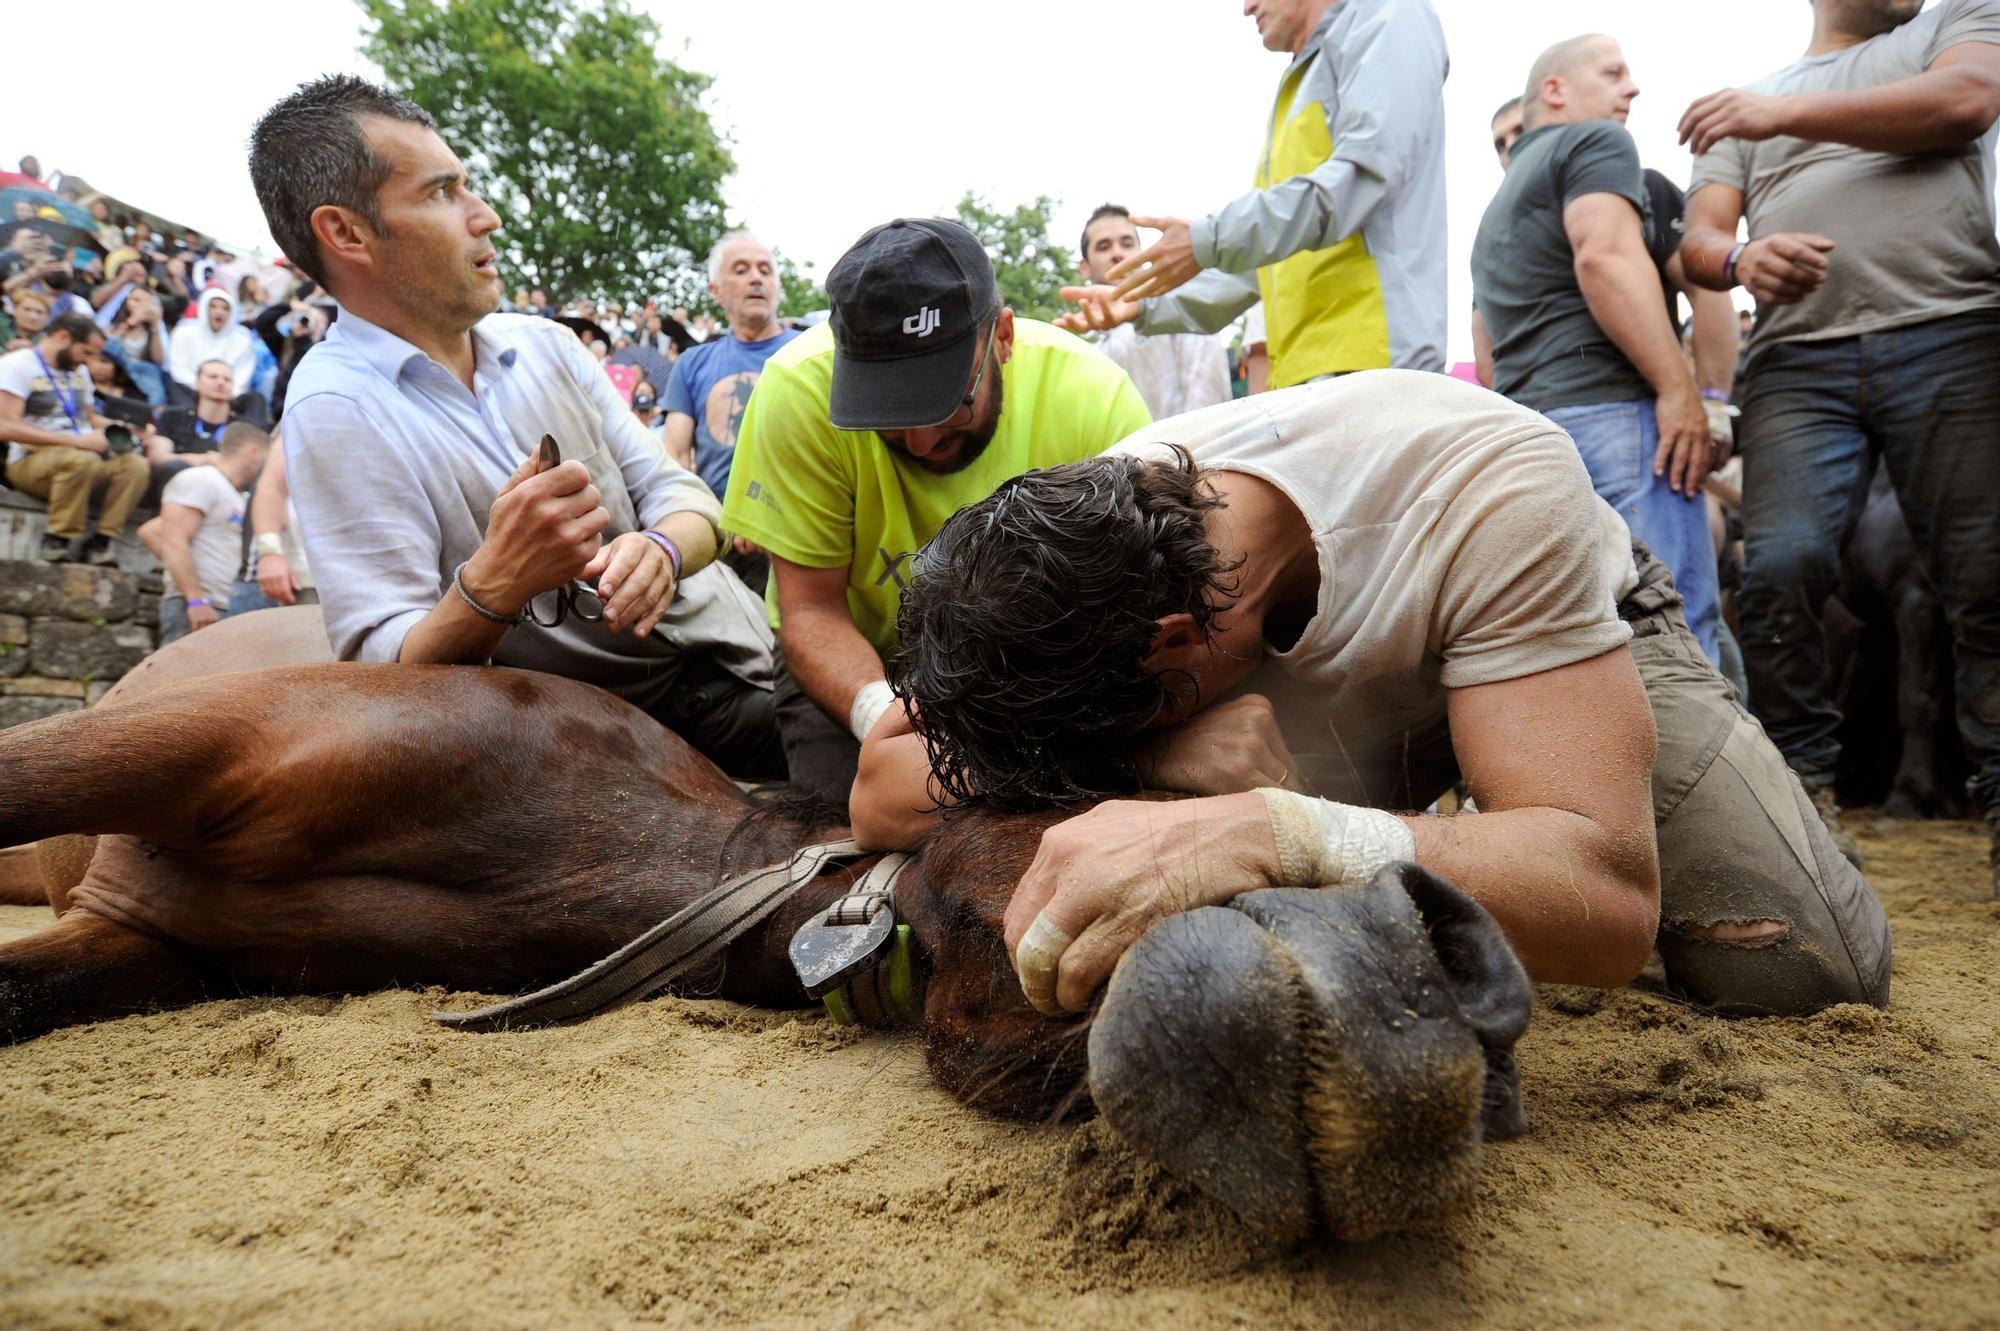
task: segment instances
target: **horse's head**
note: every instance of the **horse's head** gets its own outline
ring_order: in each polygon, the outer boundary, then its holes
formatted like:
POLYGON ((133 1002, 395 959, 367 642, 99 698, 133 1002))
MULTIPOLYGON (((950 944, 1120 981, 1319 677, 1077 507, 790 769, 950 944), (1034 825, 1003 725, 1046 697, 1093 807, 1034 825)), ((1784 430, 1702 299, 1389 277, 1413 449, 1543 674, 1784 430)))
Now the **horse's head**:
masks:
POLYGON ((1448 1212, 1470 1195, 1483 1141, 1514 1135, 1525 1128, 1512 1051, 1528 1020, 1532 992, 1498 925, 1475 901, 1416 865, 1393 865, 1362 889, 1264 891, 1160 921, 1127 953, 1090 1015, 1051 1018, 1027 1004, 1000 935, 1008 898, 1054 816, 967 815, 951 820, 898 891, 898 906, 928 960, 922 1022, 929 1065, 941 1084, 966 1103, 1008 1116, 1055 1117, 1093 1102, 1123 1138, 1261 1228, 1292 1237, 1362 1238, 1448 1212))

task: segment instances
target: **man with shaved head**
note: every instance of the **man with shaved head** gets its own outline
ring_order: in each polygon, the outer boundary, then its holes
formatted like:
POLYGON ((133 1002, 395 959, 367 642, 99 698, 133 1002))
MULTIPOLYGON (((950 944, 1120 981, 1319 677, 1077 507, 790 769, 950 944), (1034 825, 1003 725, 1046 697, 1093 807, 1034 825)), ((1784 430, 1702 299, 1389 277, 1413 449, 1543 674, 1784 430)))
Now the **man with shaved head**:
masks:
MULTIPOLYGON (((1638 90, 1616 40, 1592 33, 1553 45, 1535 61, 1521 103, 1524 132, 1511 149, 1506 178, 1482 220, 1473 251, 1474 300, 1491 336, 1496 390, 1552 418, 1571 433, 1596 489, 1672 573, 1686 604, 1688 624, 1712 663, 1720 663, 1717 572, 1701 487, 1716 458, 1704 396, 1680 351, 1670 287, 1679 216, 1675 200, 1655 204, 1624 121, 1638 90)), ((1733 366, 1733 323, 1727 302, 1704 292, 1728 347, 1708 347, 1702 358, 1711 391, 1725 396, 1733 366)))

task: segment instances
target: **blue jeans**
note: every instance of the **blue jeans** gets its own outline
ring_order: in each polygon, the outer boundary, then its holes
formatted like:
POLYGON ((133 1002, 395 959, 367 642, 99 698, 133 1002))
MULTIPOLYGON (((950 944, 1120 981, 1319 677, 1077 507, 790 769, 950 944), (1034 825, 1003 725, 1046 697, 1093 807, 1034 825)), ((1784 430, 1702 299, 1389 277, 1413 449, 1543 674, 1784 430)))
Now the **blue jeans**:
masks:
POLYGON ((1643 543, 1669 568, 1683 599, 1686 622, 1712 665, 1722 664, 1717 632, 1720 621, 1718 576, 1714 547, 1708 526, 1706 502, 1699 491, 1692 497, 1679 496, 1669 488, 1670 474, 1653 475, 1653 460, 1658 447, 1658 433, 1653 400, 1560 407, 1544 413, 1571 434, 1597 493, 1622 516, 1635 538, 1643 543))
MULTIPOLYGON (((237 615, 266 609, 281 608, 283 603, 264 595, 259 583, 253 580, 243 579, 233 584, 226 610, 228 615, 237 615)), ((304 588, 297 592, 296 604, 316 604, 318 600, 316 589, 304 588)))
MULTIPOLYGON (((162 597, 159 616, 159 645, 163 647, 187 635, 193 631, 188 615, 185 598, 177 594, 170 594, 162 597)), ((215 605, 219 619, 226 619, 230 612, 225 606, 215 605)))
POLYGON ((1752 362, 1739 433, 1744 459, 1745 567, 1740 601, 1742 641, 1755 709, 1792 767, 1809 784, 1832 781, 1839 753, 1835 732, 1841 718, 1829 696, 1821 608, 1838 583, 1841 545, 1860 517, 1879 456, 1888 472, 1953 634, 1959 729, 1976 771, 1969 784, 1975 802, 1991 809, 2000 797, 2000 311, 1985 311, 1845 338, 1780 343, 1752 362))

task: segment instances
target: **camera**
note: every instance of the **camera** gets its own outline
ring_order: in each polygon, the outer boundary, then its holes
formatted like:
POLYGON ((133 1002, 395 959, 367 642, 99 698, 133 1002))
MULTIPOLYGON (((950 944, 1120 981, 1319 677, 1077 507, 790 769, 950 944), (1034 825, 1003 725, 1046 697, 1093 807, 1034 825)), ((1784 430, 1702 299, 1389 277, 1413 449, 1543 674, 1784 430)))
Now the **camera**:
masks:
POLYGON ((109 456, 120 456, 131 453, 136 445, 131 431, 125 425, 113 424, 105 428, 104 432, 107 442, 107 452, 109 456))

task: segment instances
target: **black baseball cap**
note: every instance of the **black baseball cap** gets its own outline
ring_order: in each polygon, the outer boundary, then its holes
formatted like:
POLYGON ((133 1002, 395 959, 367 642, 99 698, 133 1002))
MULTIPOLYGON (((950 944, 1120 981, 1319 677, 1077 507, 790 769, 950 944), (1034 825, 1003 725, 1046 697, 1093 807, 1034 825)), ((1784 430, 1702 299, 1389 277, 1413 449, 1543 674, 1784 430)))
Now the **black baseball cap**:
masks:
POLYGON ((900 218, 869 230, 832 268, 826 282, 835 347, 829 415, 837 428, 887 430, 928 427, 950 417, 961 403, 984 345, 978 333, 1001 307, 990 260, 978 240, 955 220, 900 218))

